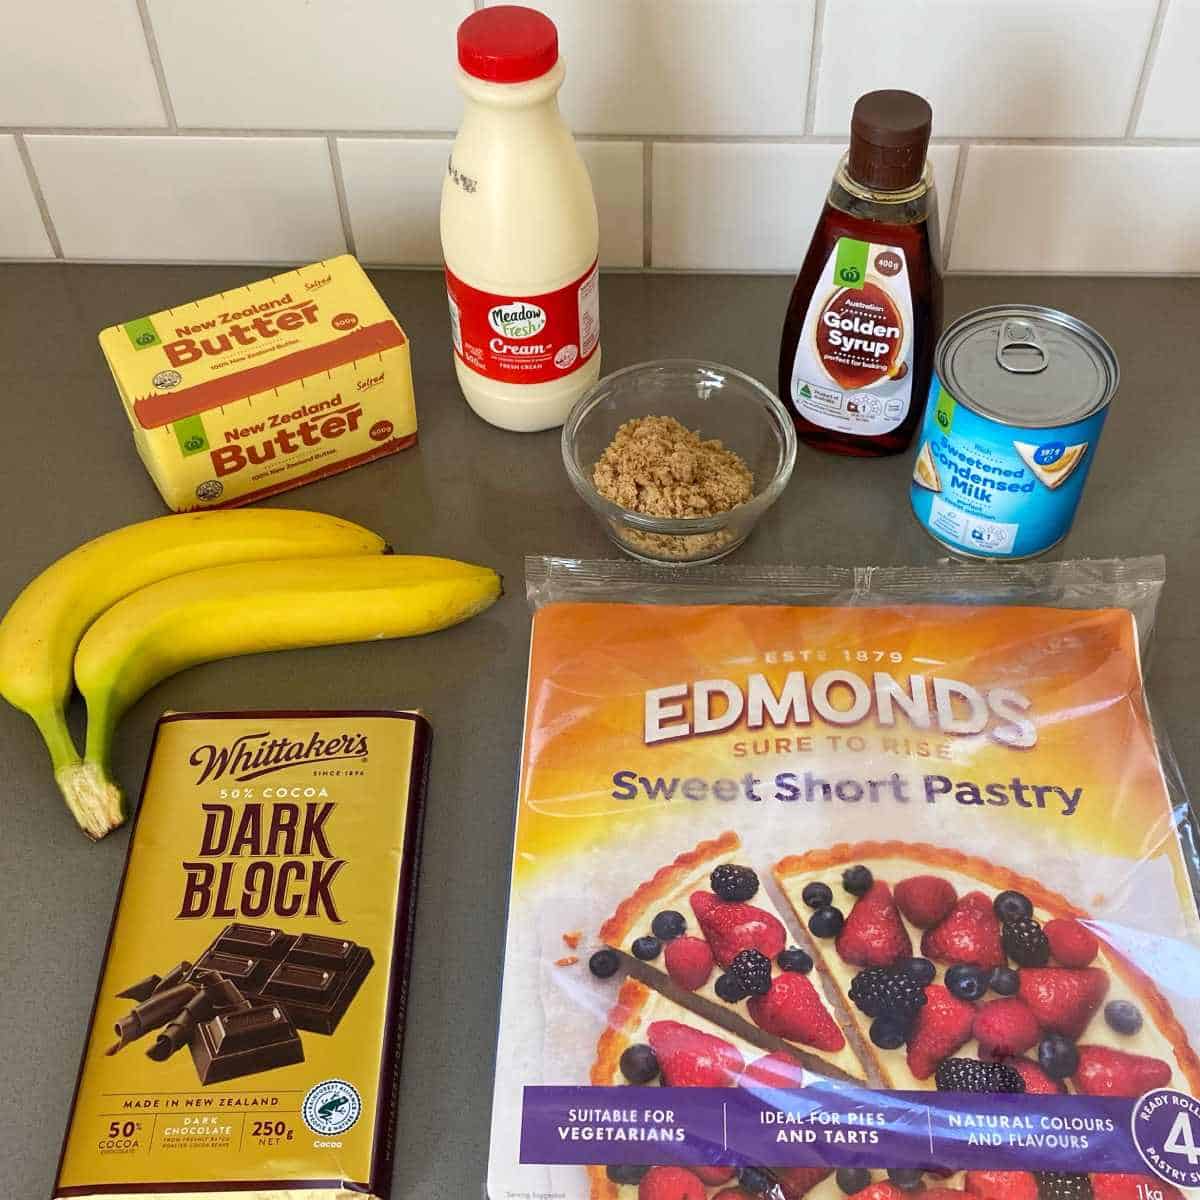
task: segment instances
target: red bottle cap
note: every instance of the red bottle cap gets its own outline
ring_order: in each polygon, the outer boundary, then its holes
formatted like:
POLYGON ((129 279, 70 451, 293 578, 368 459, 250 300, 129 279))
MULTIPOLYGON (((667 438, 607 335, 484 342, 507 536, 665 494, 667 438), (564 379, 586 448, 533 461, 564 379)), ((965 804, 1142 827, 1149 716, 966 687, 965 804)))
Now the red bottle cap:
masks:
POLYGON ((516 5, 501 5, 480 9, 460 23, 457 36, 458 62, 465 72, 478 79, 500 83, 517 83, 537 78, 550 70, 558 60, 558 43, 556 27, 548 17, 534 9, 516 5))

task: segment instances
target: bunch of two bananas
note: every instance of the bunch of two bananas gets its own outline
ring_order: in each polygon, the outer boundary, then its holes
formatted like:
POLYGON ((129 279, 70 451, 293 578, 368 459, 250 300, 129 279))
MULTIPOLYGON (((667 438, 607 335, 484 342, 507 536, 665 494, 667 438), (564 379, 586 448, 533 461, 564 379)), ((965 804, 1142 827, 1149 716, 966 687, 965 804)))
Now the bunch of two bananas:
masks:
POLYGON ((58 785, 77 822, 89 837, 99 839, 124 821, 124 803, 108 767, 115 727, 126 710, 157 682, 191 665, 247 653, 425 634, 457 624, 487 609, 500 595, 501 580, 493 570, 444 558, 387 554, 384 541, 366 528, 323 514, 291 510, 234 510, 168 516, 119 529, 82 545, 46 569, 21 592, 0 623, 0 695, 35 720, 49 751, 58 785), (88 721, 85 753, 80 757, 64 717, 73 680, 86 702, 88 721))

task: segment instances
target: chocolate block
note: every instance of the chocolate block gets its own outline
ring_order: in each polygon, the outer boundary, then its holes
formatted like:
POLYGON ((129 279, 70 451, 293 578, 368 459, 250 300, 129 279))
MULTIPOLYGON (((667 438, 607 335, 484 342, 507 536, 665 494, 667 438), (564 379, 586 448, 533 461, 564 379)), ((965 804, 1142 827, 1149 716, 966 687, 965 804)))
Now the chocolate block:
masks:
POLYGON ((228 925, 209 948, 213 951, 253 958, 277 960, 283 957, 291 948, 297 939, 295 935, 287 934, 278 929, 241 923, 228 925))
POLYGON ((374 963, 369 950, 354 943, 310 935, 302 935, 289 955, 276 966, 258 994, 262 1000, 276 1002, 284 1007, 298 1029, 327 1034, 333 1033, 374 963))
POLYGON ((252 1003, 274 1003, 283 1006, 296 1029, 332 1035, 374 962, 370 950, 350 940, 309 933, 295 934, 271 927, 236 923, 227 925, 199 957, 188 978, 196 983, 212 972, 226 980, 252 1003))
POLYGON ((335 970, 343 970, 349 967, 358 948, 354 942, 313 934, 302 934, 297 937, 287 957, 289 962, 335 970))
POLYGON ((303 1048, 297 1032, 280 1005, 261 1004, 220 1014, 200 1025, 190 1043, 192 1058, 202 1085, 219 1082, 249 1074, 255 1074, 304 1061, 303 1048))
POLYGON ((233 983, 244 996, 258 992, 269 977, 276 964, 269 959, 224 952, 217 949, 214 942, 196 962, 195 970, 215 972, 233 983))

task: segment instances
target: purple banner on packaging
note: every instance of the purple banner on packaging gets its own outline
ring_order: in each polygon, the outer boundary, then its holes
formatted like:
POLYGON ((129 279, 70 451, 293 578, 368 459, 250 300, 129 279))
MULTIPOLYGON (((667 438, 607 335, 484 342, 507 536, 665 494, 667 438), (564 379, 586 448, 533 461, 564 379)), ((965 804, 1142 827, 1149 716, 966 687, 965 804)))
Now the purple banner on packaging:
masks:
POLYGON ((1131 1137, 1132 1100, 1068 1095, 1015 1095, 877 1091, 822 1079, 800 1090, 747 1086, 721 1088, 526 1086, 524 1095, 520 1162, 542 1164, 612 1164, 912 1167, 926 1169, 1089 1171, 1145 1174, 1148 1170, 1131 1137))

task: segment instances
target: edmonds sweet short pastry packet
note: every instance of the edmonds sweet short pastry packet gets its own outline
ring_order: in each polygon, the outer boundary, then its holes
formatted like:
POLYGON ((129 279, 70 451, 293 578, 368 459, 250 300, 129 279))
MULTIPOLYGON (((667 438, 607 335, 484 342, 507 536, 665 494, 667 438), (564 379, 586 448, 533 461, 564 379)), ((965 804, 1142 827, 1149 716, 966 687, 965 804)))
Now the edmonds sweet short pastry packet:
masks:
POLYGON ((740 567, 679 576, 626 564, 530 559, 526 567, 534 616, 497 1063, 488 1192, 492 1200, 705 1200, 952 1197, 1156 1199, 1200 1190, 1200 925, 1190 880, 1192 828, 1171 760, 1149 717, 1141 666, 1163 577, 1162 559, 990 568, 816 570, 740 567))

